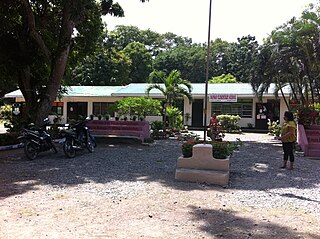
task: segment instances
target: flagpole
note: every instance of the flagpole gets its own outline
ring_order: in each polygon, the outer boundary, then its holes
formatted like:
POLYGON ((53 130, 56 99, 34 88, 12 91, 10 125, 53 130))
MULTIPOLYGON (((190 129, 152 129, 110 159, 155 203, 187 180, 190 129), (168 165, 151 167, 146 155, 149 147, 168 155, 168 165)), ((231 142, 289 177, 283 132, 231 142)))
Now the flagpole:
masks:
POLYGON ((206 141, 207 131, 207 119, 208 101, 208 86, 209 72, 210 54, 210 43, 211 25, 211 16, 212 0, 210 0, 209 11, 209 15, 208 34, 207 50, 206 65, 206 70, 205 89, 205 98, 204 117, 204 141, 206 141))

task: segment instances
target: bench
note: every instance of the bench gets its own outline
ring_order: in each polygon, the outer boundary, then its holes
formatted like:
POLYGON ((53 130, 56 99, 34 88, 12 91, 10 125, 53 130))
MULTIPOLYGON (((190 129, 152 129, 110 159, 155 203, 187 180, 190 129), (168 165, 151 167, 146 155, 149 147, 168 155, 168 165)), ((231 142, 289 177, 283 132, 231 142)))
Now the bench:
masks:
POLYGON ((145 139, 150 138, 150 132, 149 128, 150 126, 148 121, 125 121, 105 120, 89 120, 86 125, 89 129, 91 134, 96 137, 119 137, 134 138, 139 138, 143 143, 145 139))

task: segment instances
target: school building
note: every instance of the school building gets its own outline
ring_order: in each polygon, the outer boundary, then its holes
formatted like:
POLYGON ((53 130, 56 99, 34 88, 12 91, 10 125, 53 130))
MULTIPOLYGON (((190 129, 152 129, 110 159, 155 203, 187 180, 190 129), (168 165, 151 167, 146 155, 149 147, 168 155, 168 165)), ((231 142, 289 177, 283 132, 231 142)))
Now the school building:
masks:
MULTIPOLYGON (((208 84, 208 102, 206 115, 207 117, 207 124, 212 113, 238 115, 241 117, 240 126, 259 129, 267 129, 267 122, 269 118, 271 121, 279 120, 281 124, 283 120, 283 114, 287 109, 284 99, 285 97, 289 102, 290 91, 289 87, 283 88, 282 93, 278 92, 278 97, 275 96, 275 85, 271 84, 267 91, 263 95, 262 100, 259 100, 253 91, 251 85, 246 83, 225 83, 221 84, 208 84)), ((73 119, 80 115, 85 116, 96 115, 104 115, 109 107, 117 101, 125 97, 147 97, 146 90, 149 84, 145 83, 132 83, 126 86, 72 86, 68 88, 68 92, 60 99, 58 99, 53 103, 52 112, 59 115, 61 119, 61 123, 66 123, 69 119, 73 119)), ((203 127, 205 114, 205 83, 192 83, 192 95, 193 99, 191 103, 185 96, 180 103, 180 107, 185 117, 185 124, 194 127, 203 127)), ((15 102, 13 112, 19 115, 19 108, 24 101, 23 96, 19 89, 5 95, 5 98, 15 98, 15 102)), ((160 100, 164 98, 160 91, 154 89, 150 92, 149 97, 160 100)), ((147 120, 152 121, 157 120, 161 120, 162 116, 148 116, 147 120)), ((56 117, 52 114, 49 118, 56 117)))

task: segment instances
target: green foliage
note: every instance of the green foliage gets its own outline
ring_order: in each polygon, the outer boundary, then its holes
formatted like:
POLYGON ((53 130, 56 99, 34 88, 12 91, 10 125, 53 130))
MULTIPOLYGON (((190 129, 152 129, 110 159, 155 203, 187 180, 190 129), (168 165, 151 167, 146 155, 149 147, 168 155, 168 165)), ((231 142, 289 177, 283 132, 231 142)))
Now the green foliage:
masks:
POLYGON ((249 35, 238 38, 238 43, 232 44, 229 53, 230 61, 228 67, 229 72, 237 79, 241 82, 249 83, 250 81, 256 77, 253 74, 256 62, 257 56, 259 53, 259 45, 254 36, 249 35))
POLYGON ((145 46, 145 45, 135 42, 131 42, 133 43, 129 43, 123 50, 123 53, 130 59, 132 63, 130 67, 130 72, 129 77, 131 81, 131 82, 138 83, 146 83, 149 75, 152 71, 152 58, 145 46))
MULTIPOLYGON (((315 5, 311 3, 308 8, 304 10, 300 18, 294 17, 284 24, 275 29, 265 41, 264 45, 270 53, 270 57, 267 60, 266 69, 268 69, 265 73, 265 79, 261 81, 260 85, 264 85, 266 89, 272 82, 276 82, 278 87, 281 90, 284 86, 289 86, 291 90, 293 99, 303 105, 314 104, 319 98, 320 86, 318 77, 320 61, 318 55, 318 44, 320 39, 319 32, 319 24, 320 20, 319 3, 315 5)), ((288 108, 291 110, 290 105, 286 102, 288 108)))
POLYGON ((125 85, 131 83, 130 74, 130 68, 132 63, 130 59, 127 55, 122 52, 108 51, 88 56, 82 61, 72 70, 71 74, 71 78, 69 84, 76 85, 93 85, 97 86, 112 85, 125 85))
POLYGON ((268 120, 268 124, 267 122, 268 126, 269 134, 276 136, 280 136, 281 132, 281 125, 280 125, 278 120, 276 121, 271 121, 269 118, 268 120))
POLYGON ((180 130, 183 129, 183 119, 182 112, 177 108, 172 106, 168 106, 166 109, 166 112, 169 123, 169 128, 176 130, 180 130))
POLYGON ((105 42, 105 46, 109 48, 113 48, 118 50, 122 50, 126 47, 131 43, 139 43, 144 45, 149 51, 151 56, 157 56, 161 52, 169 50, 179 46, 187 46, 192 44, 192 40, 190 38, 182 37, 170 32, 164 34, 160 34, 150 30, 150 29, 145 30, 141 30, 135 26, 125 26, 121 25, 116 27, 113 31, 108 32, 106 36, 105 42))
POLYGON ((153 131, 154 132, 158 132, 163 129, 163 122, 161 121, 153 121, 151 124, 151 128, 153 131))
MULTIPOLYGON (((158 71, 152 72, 154 73, 150 75, 150 79, 153 84, 152 84, 145 90, 148 95, 152 89, 156 89, 160 91, 164 97, 163 114, 164 112, 164 122, 166 122, 167 113, 166 112, 168 106, 173 106, 175 101, 184 96, 186 96, 191 102, 192 98, 191 91, 192 87, 190 82, 181 78, 181 74, 178 70, 174 70, 166 77, 165 72, 158 71), (160 85, 159 82, 163 82, 163 85, 160 85)), ((181 120, 183 122, 183 116, 181 120)), ((164 129, 165 131, 165 124, 164 129)))
POLYGON ((209 79, 209 83, 237 83, 237 79, 231 74, 230 73, 226 75, 224 74, 222 74, 221 76, 213 77, 210 81, 209 79))
POLYGON ((146 93, 149 94, 152 89, 156 89, 160 91, 163 95, 165 98, 165 104, 168 105, 172 106, 174 102, 175 101, 179 98, 185 96, 190 100, 192 100, 191 91, 192 87, 190 82, 181 78, 181 73, 177 70, 173 70, 167 77, 164 72, 153 72, 153 74, 151 74, 152 78, 150 79, 152 84, 146 89, 146 93), (159 84, 159 82, 163 83, 163 86, 159 84))
POLYGON ((296 113, 297 118, 299 123, 301 123, 305 125, 306 126, 308 126, 312 124, 318 124, 320 120, 320 103, 314 103, 316 104, 312 104, 298 107, 296 113))
POLYGON ((194 145, 199 144, 211 144, 213 148, 213 157, 219 159, 224 159, 231 155, 233 152, 235 150, 240 146, 242 142, 238 138, 236 142, 222 141, 221 142, 215 141, 205 142, 201 140, 189 140, 183 143, 182 146, 182 151, 183 157, 187 158, 192 157, 192 149, 194 145))
POLYGON ((46 1, 38 0, 32 1, 4 0, 0 2, 0 63, 1 77, 6 78, 14 86, 18 85, 24 96, 26 103, 27 118, 31 118, 36 124, 40 125, 43 119, 50 113, 52 102, 56 98, 64 76, 68 74, 68 63, 72 65, 73 61, 80 60, 95 48, 96 43, 102 31, 102 22, 101 15, 110 14, 117 16, 123 16, 123 11, 119 5, 111 0, 95 1, 84 0, 74 1, 50 0, 46 1), (74 49, 74 58, 69 59, 70 53, 74 49))
POLYGON ((218 115, 217 117, 222 128, 225 132, 233 133, 237 133, 241 132, 240 125, 239 126, 239 121, 241 118, 241 117, 237 115, 238 116, 230 115, 218 115))
POLYGON ((160 115, 161 103, 159 100, 155 100, 150 98, 140 97, 128 97, 117 101, 116 105, 117 109, 116 112, 120 115, 136 115, 139 117, 144 117, 148 115, 160 115))
POLYGON ((163 130, 164 125, 162 121, 153 121, 151 124, 151 137, 154 139, 162 139, 166 138, 166 135, 163 130))
POLYGON ((4 106, 0 106, 0 120, 2 120, 6 121, 11 119, 12 111, 12 106, 10 105, 2 105, 4 106))
POLYGON ((174 70, 179 70, 181 73, 181 77, 193 83, 201 83, 205 81, 205 64, 204 64, 206 57, 206 50, 204 46, 194 44, 190 46, 186 45, 177 46, 173 48, 166 51, 162 51, 155 57, 154 62, 154 66, 155 70, 167 72, 171 72, 174 70))

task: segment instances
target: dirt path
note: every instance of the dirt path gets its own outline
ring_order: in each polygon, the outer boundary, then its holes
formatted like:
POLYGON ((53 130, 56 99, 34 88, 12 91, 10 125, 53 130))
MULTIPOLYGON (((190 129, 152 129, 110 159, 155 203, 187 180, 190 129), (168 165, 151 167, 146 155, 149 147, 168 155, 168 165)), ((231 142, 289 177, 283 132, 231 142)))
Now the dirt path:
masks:
MULTIPOLYGON (((0 168, 1 172, 0 183, 0 239, 33 238, 224 238, 269 238, 282 239, 295 238, 320 239, 320 218, 318 213, 310 211, 283 196, 278 201, 287 200, 283 204, 272 201, 277 196, 271 193, 276 189, 255 188, 250 190, 241 188, 236 185, 228 188, 193 183, 177 182, 173 178, 175 156, 169 149, 179 150, 179 144, 167 141, 167 145, 156 145, 154 148, 128 145, 99 147, 94 154, 83 153, 73 160, 68 161, 60 155, 49 155, 31 162, 26 162, 21 152, 1 154, 0 168), (157 157, 149 166, 148 161, 136 158, 135 164, 130 160, 124 161, 124 157, 128 158, 131 155, 155 155, 154 150, 160 151, 164 158, 157 157), (244 200, 251 196, 256 199, 250 199, 250 204, 244 200), (174 159, 166 161, 171 154, 174 159), (124 181, 121 177, 126 177, 124 181)), ((249 142, 233 156, 235 160, 241 160, 241 155, 246 155, 244 151, 251 147, 249 142)), ((293 199, 316 205, 320 204, 320 198, 312 199, 306 195, 307 199, 299 198, 293 199)), ((233 175, 231 179, 233 183, 240 183, 239 175, 233 175)), ((288 171, 279 171, 289 177, 288 171)), ((289 190, 286 188, 278 190, 289 190)))

